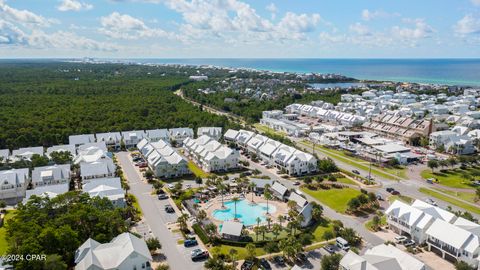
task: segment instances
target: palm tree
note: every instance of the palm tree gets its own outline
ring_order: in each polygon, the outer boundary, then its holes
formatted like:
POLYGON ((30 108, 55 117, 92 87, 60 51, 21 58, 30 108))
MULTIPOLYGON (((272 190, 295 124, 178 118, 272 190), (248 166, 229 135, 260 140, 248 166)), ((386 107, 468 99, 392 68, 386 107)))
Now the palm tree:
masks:
POLYGON ((219 191, 221 195, 222 204, 222 208, 225 208, 224 203, 224 192, 226 189, 225 185, 221 183, 220 182, 217 186, 217 188, 219 191))
POLYGON ((261 219, 262 218, 258 217, 256 218, 257 226, 258 227, 261 221, 261 219))
POLYGON ((203 209, 199 211, 197 215, 197 217, 200 221, 200 222, 204 220, 207 216, 207 212, 206 214, 205 209, 204 211, 203 209))
POLYGON ((261 228, 260 230, 260 226, 256 226, 258 227, 254 227, 253 229, 255 233, 256 237, 256 241, 258 241, 258 233, 259 235, 261 228))
MULTIPOLYGON (((240 200, 239 198, 235 196, 236 197, 232 198, 232 200, 234 203, 234 220, 238 220, 237 215, 237 202, 241 201, 240 200)), ((222 198, 222 206, 223 204, 223 196, 222 198)))
POLYGON ((260 226, 259 229, 260 233, 262 233, 262 240, 265 240, 265 233, 267 232, 267 228, 264 226, 260 226))
POLYGON ((278 219, 277 217, 279 224, 280 222, 280 226, 282 226, 282 224, 285 220, 285 216, 281 215, 279 217, 278 215, 278 219))
POLYGON ((251 189, 252 195, 252 204, 254 201, 254 190, 256 186, 257 185, 253 182, 250 182, 249 187, 250 191, 251 189))
POLYGON ((269 215, 269 205, 268 203, 271 198, 272 200, 272 197, 269 190, 267 188, 264 192, 264 196, 267 201, 267 215, 269 215))
POLYGON ((268 217, 266 219, 268 226, 269 231, 270 229, 270 225, 272 221, 272 218, 268 217))
POLYGON ((238 252, 236 249, 232 248, 229 251, 229 253, 231 257, 233 268, 236 269, 236 263, 235 259, 238 252))
POLYGON ((177 218, 177 222, 179 223, 180 230, 184 232, 188 229, 187 224, 188 216, 187 214, 183 214, 177 218))
POLYGON ((275 239, 277 239, 282 229, 282 227, 278 224, 274 224, 273 223, 272 232, 275 236, 275 239))

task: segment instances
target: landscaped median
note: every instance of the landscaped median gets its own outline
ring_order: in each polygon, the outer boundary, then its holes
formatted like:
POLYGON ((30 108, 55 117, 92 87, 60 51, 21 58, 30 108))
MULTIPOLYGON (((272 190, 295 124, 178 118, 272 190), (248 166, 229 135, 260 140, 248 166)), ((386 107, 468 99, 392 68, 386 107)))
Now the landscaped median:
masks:
MULTIPOLYGON (((316 145, 314 149, 332 158, 355 167, 364 171, 369 171, 370 167, 369 162, 355 157, 348 156, 341 151, 327 148, 322 146, 316 145)), ((377 167, 372 165, 371 170, 372 174, 389 180, 399 180, 404 179, 401 177, 405 177, 405 169, 401 169, 383 168, 381 169, 377 167), (398 177, 394 175, 398 173, 398 177), (387 171, 388 173, 383 172, 387 171)), ((298 142, 305 147, 309 147, 310 149, 314 146, 312 143, 305 141, 298 142)))
POLYGON ((436 191, 426 188, 420 188, 419 191, 423 193, 441 200, 449 203, 453 205, 464 209, 471 212, 478 214, 480 214, 480 204, 479 206, 475 206, 467 203, 460 200, 455 199, 436 191))

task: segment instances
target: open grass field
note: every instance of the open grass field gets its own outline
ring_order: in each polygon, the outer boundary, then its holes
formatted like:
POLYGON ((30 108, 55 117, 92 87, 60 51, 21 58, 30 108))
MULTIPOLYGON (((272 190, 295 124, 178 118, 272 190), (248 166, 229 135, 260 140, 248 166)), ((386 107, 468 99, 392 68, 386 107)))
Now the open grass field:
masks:
POLYGON ((323 236, 326 231, 332 231, 333 233, 333 227, 331 223, 326 224, 328 225, 319 225, 321 224, 316 225, 316 227, 313 232, 313 235, 315 239, 315 242, 319 242, 327 240, 323 238, 323 236))
MULTIPOLYGON (((233 249, 237 250, 236 260, 241 260, 245 259, 248 255, 246 248, 226 245, 220 245, 212 248, 210 248, 210 253, 215 252, 215 248, 219 254, 223 254, 229 256, 230 256, 229 253, 231 249, 233 249)), ((262 248, 256 248, 255 251, 255 256, 261 256, 266 254, 266 251, 262 248)))
POLYGON ((358 185, 356 186, 360 185, 356 182, 346 177, 340 177, 336 178, 338 183, 350 184, 351 185, 358 185))
POLYGON ((317 200, 322 203, 328 206, 336 211, 341 213, 345 213, 347 206, 348 201, 357 196, 361 193, 360 191, 350 188, 337 189, 321 190, 311 190, 307 188, 302 188, 302 191, 312 196, 317 200))
POLYGON ((421 172, 422 178, 426 179, 430 178, 434 178, 438 179, 439 183, 442 185, 455 188, 470 188, 470 189, 474 188, 470 181, 467 177, 474 177, 480 178, 480 169, 474 168, 468 168, 464 170, 457 168, 459 169, 448 170, 445 172, 436 171, 433 173, 429 168, 421 172))
POLYGON ((5 225, 14 215, 15 210, 8 210, 6 214, 3 226, 1 227, 0 228, 0 255, 5 255, 7 251, 8 247, 8 245, 6 239, 6 232, 5 225))
POLYGON ((475 193, 461 192, 460 192, 434 187, 433 189, 450 195, 458 197, 460 199, 470 202, 474 203, 477 201, 475 200, 476 196, 475 193))
POLYGON ((399 200, 404 202, 408 204, 411 204, 414 200, 414 199, 408 196, 402 195, 392 195, 388 197, 388 201, 391 203, 392 203, 396 200, 399 200))
POLYGON ((207 178, 210 174, 205 172, 192 161, 189 161, 188 163, 188 167, 196 177, 207 178))
POLYGON ((259 123, 257 123, 253 125, 258 131, 268 134, 273 134, 275 135, 284 137, 288 135, 284 132, 276 131, 272 129, 267 126, 263 125, 259 123))
POLYGON ((424 188, 420 188, 419 191, 423 193, 436 198, 444 201, 473 213, 480 214, 480 204, 479 206, 475 206, 468 204, 464 202, 444 195, 436 191, 430 189, 424 188))

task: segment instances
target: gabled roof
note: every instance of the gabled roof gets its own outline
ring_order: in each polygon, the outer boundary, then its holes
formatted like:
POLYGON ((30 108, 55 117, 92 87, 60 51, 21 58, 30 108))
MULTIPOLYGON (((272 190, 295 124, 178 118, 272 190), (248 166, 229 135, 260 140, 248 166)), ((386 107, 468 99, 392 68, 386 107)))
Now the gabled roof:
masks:
POLYGON ((288 199, 295 202, 299 208, 302 208, 308 203, 307 200, 295 192, 292 192, 289 197, 288 199))
POLYGON ((91 181, 83 185, 83 191, 89 194, 91 197, 98 196, 102 198, 105 197, 111 200, 116 200, 124 197, 125 192, 122 188, 120 178, 117 177, 113 178, 106 178, 96 179, 95 181, 91 181))
POLYGON ((79 145, 87 143, 91 143, 95 142, 95 138, 94 134, 83 134, 81 135, 73 135, 69 136, 69 144, 75 145, 79 145))
POLYGON ((167 129, 155 129, 153 130, 146 130, 146 137, 150 138, 151 139, 167 139, 169 138, 169 134, 167 129))
POLYGON ((26 195, 23 201, 24 204, 28 201, 30 197, 34 195, 39 196, 47 196, 51 199, 54 198, 59 195, 65 193, 69 191, 69 186, 68 182, 63 184, 49 185, 42 186, 38 186, 33 189, 29 190, 26 190, 26 195))
POLYGON ((412 207, 414 207, 424 212, 425 213, 430 215, 434 217, 434 218, 441 219, 447 222, 452 222, 456 217, 453 213, 427 203, 418 199, 413 202, 412 207))
POLYGON ((111 159, 100 159, 100 160, 90 163, 81 163, 80 166, 80 173, 82 177, 91 176, 102 175, 106 175, 114 173, 115 169, 115 165, 111 159))
POLYGON ((221 229, 220 234, 224 234, 234 236, 240 236, 244 226, 243 223, 238 222, 234 221, 226 221, 222 224, 222 228, 221 229))
POLYGON ((397 217, 397 218, 402 220, 410 226, 414 225, 423 217, 424 213, 420 210, 409 205, 398 200, 395 200, 385 212, 387 215, 391 215, 397 217))
POLYGON ((109 132, 107 133, 99 133, 95 134, 97 142, 120 143, 122 138, 120 132, 109 132))
POLYGON ((230 140, 235 140, 237 137, 239 133, 237 130, 230 129, 224 134, 224 138, 230 140))
POLYGON ((14 185, 25 184, 29 178, 29 169, 27 168, 24 168, 20 169, 16 169, 4 170, 0 171, 0 186, 7 184, 10 185, 14 185))
POLYGON ((47 172, 51 173, 51 175, 47 175, 53 178, 50 180, 58 180, 69 179, 70 177, 70 165, 68 164, 64 164, 62 165, 45 166, 41 167, 35 167, 32 172, 32 182, 36 183, 39 182, 44 182, 43 177, 44 177, 48 176, 44 173, 47 172))
POLYGON ((271 188, 278 193, 283 196, 284 195, 285 195, 288 189, 280 183, 275 181, 271 188))
POLYGON ((428 229, 427 228, 426 234, 447 244, 457 249, 461 249, 463 247, 467 247, 470 241, 477 241, 477 246, 472 250, 466 250, 472 252, 479 247, 478 244, 478 236, 477 236, 466 230, 444 221, 440 219, 436 219, 428 229))
POLYGON ((47 156, 49 156, 54 152, 69 152, 72 156, 73 159, 76 155, 76 149, 75 145, 71 144, 68 145, 58 145, 47 148, 46 153, 47 156))

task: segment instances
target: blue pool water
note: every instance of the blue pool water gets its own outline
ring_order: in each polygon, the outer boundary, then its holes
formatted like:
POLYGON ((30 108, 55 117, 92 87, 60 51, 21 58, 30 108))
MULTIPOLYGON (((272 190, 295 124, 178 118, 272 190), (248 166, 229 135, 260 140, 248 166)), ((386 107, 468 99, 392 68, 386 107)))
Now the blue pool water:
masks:
MULTIPOLYGON (((265 215, 267 211, 267 204, 265 203, 252 204, 247 200, 242 200, 237 202, 236 208, 237 210, 236 218, 240 220, 245 226, 253 225, 257 223, 256 219, 259 217, 264 223, 266 218, 265 215)), ((218 209, 213 212, 213 216, 215 219, 223 221, 232 220, 235 218, 235 207, 233 201, 228 201, 224 203, 226 209, 218 209)), ((272 213, 276 212, 276 207, 270 204, 269 203, 268 212, 272 213)))

